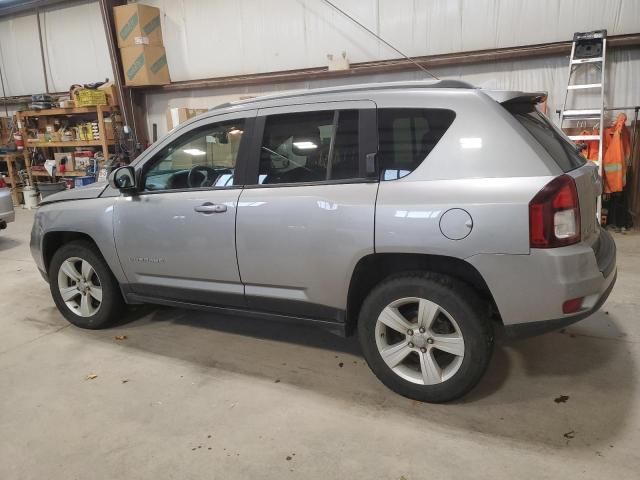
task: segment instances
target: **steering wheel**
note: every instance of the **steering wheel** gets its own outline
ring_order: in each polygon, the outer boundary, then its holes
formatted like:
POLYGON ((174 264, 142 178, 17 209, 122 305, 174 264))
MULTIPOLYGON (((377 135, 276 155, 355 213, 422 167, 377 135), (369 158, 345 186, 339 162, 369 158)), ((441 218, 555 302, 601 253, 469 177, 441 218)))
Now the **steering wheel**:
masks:
POLYGON ((218 176, 218 172, 214 169, 210 167, 202 165, 196 165, 190 169, 188 175, 187 179, 187 183, 189 188, 193 188, 208 187, 213 185, 216 180, 218 176))

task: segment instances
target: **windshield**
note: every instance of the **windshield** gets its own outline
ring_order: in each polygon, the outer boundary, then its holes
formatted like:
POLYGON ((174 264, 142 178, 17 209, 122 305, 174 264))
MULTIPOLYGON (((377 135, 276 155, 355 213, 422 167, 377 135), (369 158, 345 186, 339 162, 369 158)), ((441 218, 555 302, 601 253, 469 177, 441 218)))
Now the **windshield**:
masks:
POLYGON ((585 164, 585 159, 579 152, 575 145, 543 114, 532 105, 528 108, 524 109, 518 108, 517 110, 510 106, 505 106, 514 116, 518 120, 521 125, 525 127, 550 155, 563 172, 567 172, 580 167, 585 164))

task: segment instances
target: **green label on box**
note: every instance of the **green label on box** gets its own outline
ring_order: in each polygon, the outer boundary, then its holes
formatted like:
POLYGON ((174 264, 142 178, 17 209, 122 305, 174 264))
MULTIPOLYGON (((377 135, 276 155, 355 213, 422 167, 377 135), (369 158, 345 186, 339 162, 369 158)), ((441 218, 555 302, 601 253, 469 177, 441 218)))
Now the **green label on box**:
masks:
POLYGON ((167 65, 167 63, 166 54, 164 54, 160 57, 151 65, 150 70, 155 74, 165 66, 167 65))
POLYGON ((160 17, 159 15, 155 17, 145 25, 144 24, 143 31, 144 31, 146 35, 148 35, 158 28, 159 26, 160 28, 160 17))
POLYGON ((138 57, 131 65, 127 70, 126 74, 128 79, 132 80, 143 66, 145 62, 144 56, 144 52, 138 56, 138 57))
POLYGON ((138 16, 137 11, 127 22, 122 28, 119 33, 120 36, 122 40, 126 40, 127 38, 132 32, 138 23, 138 16))

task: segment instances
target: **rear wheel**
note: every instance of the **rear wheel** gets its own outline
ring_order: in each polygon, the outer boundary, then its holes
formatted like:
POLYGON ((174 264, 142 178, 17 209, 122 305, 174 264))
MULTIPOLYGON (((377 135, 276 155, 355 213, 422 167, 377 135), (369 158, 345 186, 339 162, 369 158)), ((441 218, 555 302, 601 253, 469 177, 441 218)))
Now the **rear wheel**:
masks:
POLYGON ((360 342, 368 364, 379 379, 392 390, 406 397, 422 401, 438 403, 453 400, 464 395, 476 385, 486 370, 493 350, 493 338, 486 307, 473 290, 465 284, 445 276, 430 274, 405 274, 388 279, 376 287, 365 300, 360 313, 358 328, 360 342))
POLYGON ((105 261, 90 242, 76 241, 67 244, 60 248, 53 256, 49 270, 49 282, 52 295, 58 308, 68 321, 81 328, 96 329, 105 327, 120 316, 124 305, 117 282, 105 261))

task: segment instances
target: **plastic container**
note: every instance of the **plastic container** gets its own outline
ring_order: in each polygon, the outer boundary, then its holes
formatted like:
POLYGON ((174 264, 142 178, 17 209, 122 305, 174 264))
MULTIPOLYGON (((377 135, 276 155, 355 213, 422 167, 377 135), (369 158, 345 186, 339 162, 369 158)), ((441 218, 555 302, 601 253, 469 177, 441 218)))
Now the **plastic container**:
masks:
POLYGON ((96 178, 92 176, 85 176, 83 177, 76 177, 75 180, 75 187, 80 187, 91 184, 96 182, 96 178))
POLYGON ((30 210, 37 207, 38 203, 38 192, 34 187, 30 186, 23 187, 24 205, 25 208, 30 210))
POLYGON ((107 105, 106 93, 101 90, 83 89, 76 92, 75 102, 77 107, 107 105))
POLYGON ((41 195, 41 199, 44 199, 49 196, 62 191, 66 190, 66 182, 56 182, 54 183, 38 183, 38 189, 41 195))

